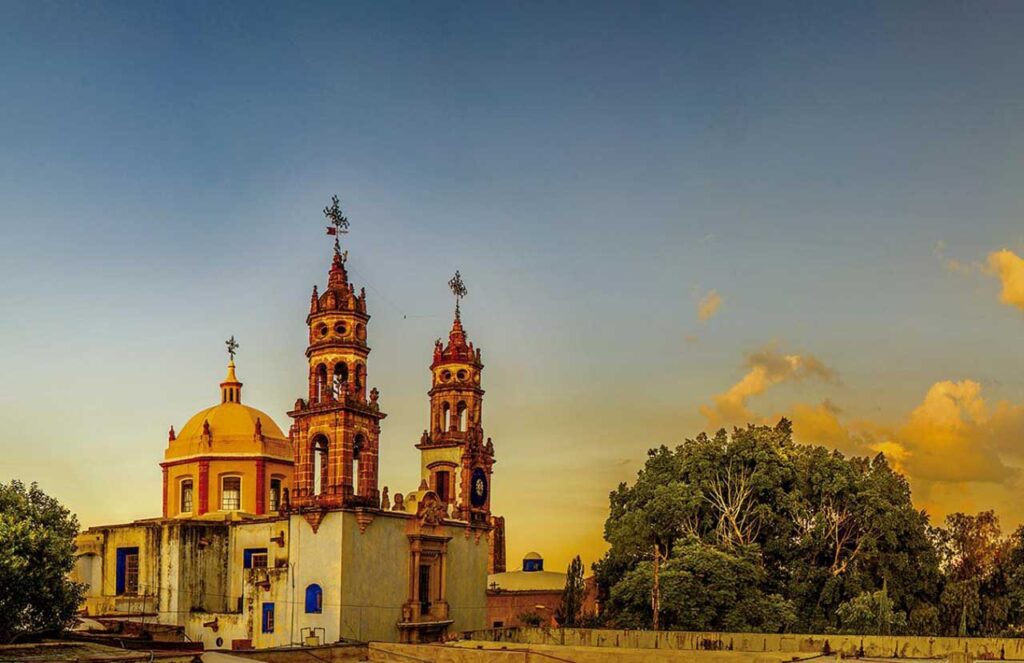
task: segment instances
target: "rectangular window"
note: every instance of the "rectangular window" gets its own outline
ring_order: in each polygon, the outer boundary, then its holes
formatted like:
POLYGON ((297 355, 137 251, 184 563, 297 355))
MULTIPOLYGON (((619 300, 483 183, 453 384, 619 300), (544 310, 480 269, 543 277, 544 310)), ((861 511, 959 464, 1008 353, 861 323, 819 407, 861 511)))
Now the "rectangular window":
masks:
POLYGON ((221 510, 240 510, 241 506, 241 481, 240 477, 224 477, 222 481, 221 506, 221 510))
POLYGON ((419 569, 419 595, 420 611, 421 615, 425 615, 429 614, 431 606, 430 595, 430 585, 431 565, 421 565, 419 569))
POLYGON ((117 595, 126 594, 137 594, 139 585, 139 562, 138 547, 121 547, 116 550, 116 591, 117 595))
POLYGON ((267 568, 268 553, 266 548, 249 548, 244 550, 243 555, 243 564, 244 568, 267 568))
POLYGON ((280 507, 281 485, 281 479, 271 479, 270 484, 269 507, 269 511, 274 512, 279 511, 280 507))
POLYGON ((262 633, 274 633, 274 603, 262 603, 262 633))
POLYGON ((439 498, 443 502, 448 502, 449 475, 449 471, 438 471, 436 474, 436 486, 435 491, 439 498))
POLYGON ((181 487, 180 512, 185 513, 191 513, 193 509, 193 483, 191 479, 188 479, 181 481, 181 487))

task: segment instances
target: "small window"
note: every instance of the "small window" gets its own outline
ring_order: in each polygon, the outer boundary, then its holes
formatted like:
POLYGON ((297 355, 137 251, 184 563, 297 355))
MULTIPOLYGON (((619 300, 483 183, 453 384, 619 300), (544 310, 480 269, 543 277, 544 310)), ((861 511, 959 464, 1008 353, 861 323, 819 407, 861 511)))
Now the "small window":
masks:
POLYGON ((457 372, 457 376, 458 380, 462 381, 466 380, 467 376, 467 372, 464 370, 460 370, 457 372))
POLYGON ((181 480, 180 487, 180 512, 185 513, 191 513, 193 510, 193 481, 190 479, 181 480))
POLYGON ((311 584, 306 588, 305 601, 305 613, 322 613, 322 588, 317 584, 311 584))
POLYGON ((269 511, 275 512, 280 510, 281 486, 282 481, 278 478, 272 478, 270 482, 269 511))
POLYGON ((262 603, 262 633, 274 633, 274 603, 262 603))
POLYGON ((222 480, 221 505, 221 510, 240 510, 241 506, 241 477, 224 477, 222 480))
POLYGON ((347 331, 346 326, 342 323, 338 323, 334 329, 337 334, 342 336, 346 335, 347 331))
POLYGON ((323 325, 318 330, 321 336, 325 336, 329 333, 329 328, 325 325, 323 325))
POLYGON ((118 595, 125 594, 133 595, 138 593, 139 585, 139 547, 123 547, 116 550, 116 585, 115 590, 118 595))
POLYGON ((443 382, 447 382, 451 380, 452 375, 451 371, 447 370, 446 370, 442 372, 441 378, 443 382))
POLYGON ((267 568, 268 553, 266 548, 248 548, 243 550, 243 564, 244 568, 267 568))

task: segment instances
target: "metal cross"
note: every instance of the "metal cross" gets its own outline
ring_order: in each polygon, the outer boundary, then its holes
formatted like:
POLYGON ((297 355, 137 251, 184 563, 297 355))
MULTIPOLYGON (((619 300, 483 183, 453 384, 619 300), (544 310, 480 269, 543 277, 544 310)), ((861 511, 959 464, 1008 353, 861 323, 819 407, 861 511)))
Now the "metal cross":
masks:
MULTIPOLYGON (((348 219, 344 216, 340 207, 340 200, 336 195, 332 195, 332 205, 324 208, 323 213, 331 225, 327 226, 326 233, 335 237, 334 246, 336 254, 341 255, 340 242, 340 235, 347 233, 350 225, 348 219)), ((344 257, 347 258, 347 251, 344 257)))
POLYGON ((460 317, 460 300, 468 294, 468 290, 465 285, 458 270, 457 270, 453 278, 448 283, 449 287, 456 298, 456 317, 460 317))
POLYGON ((232 362, 236 352, 239 347, 239 345, 236 341, 233 335, 225 343, 228 349, 228 352, 232 362))

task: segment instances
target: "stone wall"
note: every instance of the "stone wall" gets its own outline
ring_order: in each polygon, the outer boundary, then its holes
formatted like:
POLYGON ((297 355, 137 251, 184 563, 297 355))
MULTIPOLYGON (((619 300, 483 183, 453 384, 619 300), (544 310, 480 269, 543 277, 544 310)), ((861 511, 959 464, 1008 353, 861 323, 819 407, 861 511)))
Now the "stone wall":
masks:
POLYGON ((916 636, 874 636, 736 633, 571 629, 522 628, 518 629, 489 629, 468 634, 474 640, 507 643, 514 645, 554 645, 576 647, 610 647, 614 648, 765 653, 777 652, 792 653, 821 653, 827 651, 851 656, 859 654, 870 657, 946 657, 952 654, 965 654, 980 659, 1024 659, 1024 639, 1006 638, 959 638, 916 636))

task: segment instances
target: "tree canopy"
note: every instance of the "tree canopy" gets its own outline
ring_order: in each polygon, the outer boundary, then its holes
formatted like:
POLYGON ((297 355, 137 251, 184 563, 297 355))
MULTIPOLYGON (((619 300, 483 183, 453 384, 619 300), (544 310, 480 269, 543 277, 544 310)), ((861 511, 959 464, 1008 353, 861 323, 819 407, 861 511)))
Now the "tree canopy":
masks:
POLYGON ((0 642, 11 642, 22 636, 58 632, 69 624, 80 604, 83 590, 82 586, 69 580, 68 575, 74 563, 74 538, 78 531, 78 519, 55 499, 47 495, 34 483, 28 487, 16 480, 0 485, 0 642))
POLYGON ((882 453, 872 458, 850 457, 824 447, 794 443, 790 423, 784 419, 775 426, 749 426, 688 439, 674 449, 663 446, 651 450, 634 484, 621 484, 610 495, 610 511, 604 532, 611 549, 594 567, 606 622, 626 627, 649 628, 652 622, 653 563, 656 550, 662 561, 659 576, 659 621, 663 627, 677 629, 970 635, 1016 633, 1024 620, 1024 530, 1004 539, 993 513, 949 515, 943 527, 931 527, 927 514, 914 508, 907 478, 893 470, 882 453))

